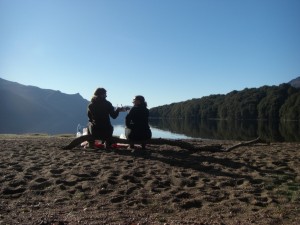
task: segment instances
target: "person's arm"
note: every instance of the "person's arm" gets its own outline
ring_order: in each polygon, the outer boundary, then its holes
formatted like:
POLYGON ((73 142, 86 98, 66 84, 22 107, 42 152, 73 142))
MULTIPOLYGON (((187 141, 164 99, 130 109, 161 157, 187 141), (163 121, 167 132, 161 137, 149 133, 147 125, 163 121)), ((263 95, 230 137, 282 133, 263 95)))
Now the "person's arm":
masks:
POLYGON ((127 128, 132 129, 133 126, 132 121, 133 116, 134 112, 134 108, 132 108, 129 112, 125 118, 125 124, 127 128))
POLYGON ((93 116, 91 108, 92 108, 90 104, 87 109, 87 115, 89 119, 90 122, 94 121, 93 120, 93 116))
POLYGON ((114 119, 116 119, 118 117, 119 113, 119 109, 117 107, 116 111, 110 102, 109 103, 109 109, 110 107, 109 112, 110 116, 114 119))

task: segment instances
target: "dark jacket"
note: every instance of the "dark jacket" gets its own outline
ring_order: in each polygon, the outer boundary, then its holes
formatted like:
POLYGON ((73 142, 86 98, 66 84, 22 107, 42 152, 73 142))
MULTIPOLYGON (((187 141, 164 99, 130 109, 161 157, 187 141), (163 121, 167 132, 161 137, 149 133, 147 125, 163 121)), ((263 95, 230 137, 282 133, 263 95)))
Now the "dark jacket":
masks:
POLYGON ((126 126, 127 128, 131 129, 131 131, 128 137, 129 140, 143 140, 150 139, 152 135, 149 124, 148 125, 149 110, 144 106, 133 106, 127 115, 125 120, 126 126))
POLYGON ((111 136, 113 132, 113 128, 110 121, 110 116, 114 119, 118 117, 119 113, 117 110, 115 110, 111 103, 104 98, 98 97, 93 97, 90 104, 88 106, 88 116, 90 124, 91 130, 90 128, 90 133, 94 136, 98 136, 102 137, 103 136, 107 137, 111 136))

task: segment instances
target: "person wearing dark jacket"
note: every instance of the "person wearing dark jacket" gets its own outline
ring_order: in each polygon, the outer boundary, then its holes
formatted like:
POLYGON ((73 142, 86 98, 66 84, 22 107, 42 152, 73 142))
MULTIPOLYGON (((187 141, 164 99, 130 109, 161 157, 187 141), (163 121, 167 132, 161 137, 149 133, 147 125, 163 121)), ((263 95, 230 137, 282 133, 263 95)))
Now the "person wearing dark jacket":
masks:
POLYGON ((140 95, 137 95, 133 100, 134 105, 131 109, 127 115, 125 119, 126 128, 130 130, 130 132, 127 136, 127 139, 131 142, 130 147, 130 148, 134 148, 134 142, 137 141, 142 142, 142 147, 144 150, 146 145, 144 141, 151 139, 152 135, 152 134, 148 121, 149 115, 149 111, 147 107, 147 102, 146 102, 144 97, 140 95))
POLYGON ((105 144, 107 148, 111 144, 111 140, 113 132, 113 127, 110 121, 110 117, 114 119, 118 117, 119 113, 122 109, 118 108, 115 110, 111 103, 105 98, 107 97, 105 88, 97 88, 94 94, 88 107, 87 112, 89 120, 88 127, 88 133, 92 136, 94 140, 89 141, 89 147, 93 147, 95 140, 102 140, 105 144))

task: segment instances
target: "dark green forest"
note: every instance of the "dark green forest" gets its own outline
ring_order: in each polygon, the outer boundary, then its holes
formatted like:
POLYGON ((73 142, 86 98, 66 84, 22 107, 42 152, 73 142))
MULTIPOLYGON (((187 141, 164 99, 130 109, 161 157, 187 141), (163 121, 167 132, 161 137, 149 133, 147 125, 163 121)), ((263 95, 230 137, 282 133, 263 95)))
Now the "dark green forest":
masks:
POLYGON ((206 119, 247 120, 251 119, 270 120, 296 120, 300 121, 300 88, 293 87, 289 84, 282 84, 278 86, 263 86, 259 88, 249 88, 239 91, 233 91, 225 95, 217 94, 189 100, 156 107, 150 109, 150 116, 153 118, 181 118, 206 119))

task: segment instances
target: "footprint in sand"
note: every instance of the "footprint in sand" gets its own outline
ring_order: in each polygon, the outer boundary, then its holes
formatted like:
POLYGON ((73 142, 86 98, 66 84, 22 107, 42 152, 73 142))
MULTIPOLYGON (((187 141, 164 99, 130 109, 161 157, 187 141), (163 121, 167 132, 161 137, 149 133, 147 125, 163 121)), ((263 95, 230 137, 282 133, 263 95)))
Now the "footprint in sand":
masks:
POLYGON ((56 181, 56 183, 57 185, 62 184, 66 186, 72 187, 76 185, 78 182, 78 180, 77 179, 73 180, 74 179, 70 180, 60 180, 60 179, 56 181))
POLYGON ((208 195, 204 196, 204 198, 203 199, 209 202, 216 203, 221 202, 226 199, 228 198, 229 194, 227 192, 223 191, 222 192, 218 191, 211 191, 208 195))
POLYGON ((195 187, 196 185, 196 181, 189 178, 182 178, 180 183, 180 187, 195 187))
POLYGON ((114 185, 118 184, 118 182, 115 177, 111 176, 113 177, 108 177, 107 181, 109 184, 114 185))
POLYGON ((111 198, 110 202, 113 203, 119 203, 123 201, 124 200, 124 196, 116 196, 112 198, 111 198))
MULTIPOLYGON (((26 191, 26 188, 22 187, 17 188, 13 189, 14 188, 5 187, 2 192, 3 195, 10 195, 21 194, 26 191)), ((19 196, 14 196, 17 197, 19 196)))
POLYGON ((54 175, 59 175, 63 173, 65 171, 62 169, 52 169, 51 168, 50 173, 54 175))
POLYGON ((250 203, 251 196, 244 196, 242 197, 238 197, 237 199, 242 202, 246 203, 250 203))
POLYGON ((130 195, 131 194, 136 190, 137 190, 137 186, 131 186, 133 187, 129 187, 126 191, 126 195, 130 195))
POLYGON ((134 171, 133 174, 133 176, 138 177, 144 177, 145 176, 145 172, 141 171, 134 171))
POLYGON ((22 179, 15 179, 17 180, 13 180, 9 183, 9 187, 15 188, 20 186, 24 186, 28 183, 24 180, 22 179))
POLYGON ((223 188, 228 187, 234 187, 238 184, 237 183, 235 180, 228 180, 220 182, 219 187, 223 188))
POLYGON ((23 179, 32 180, 34 176, 30 173, 28 173, 26 172, 23 177, 25 178, 23 179))
POLYGON ((129 175, 124 175, 123 174, 122 179, 130 182, 136 184, 140 183, 140 182, 135 176, 129 175))
POLYGON ((22 172, 23 171, 23 167, 21 165, 17 164, 13 165, 12 168, 18 172, 22 172))
POLYGON ((193 200, 188 200, 184 202, 181 204, 180 205, 181 208, 187 210, 193 208, 201 208, 202 206, 202 201, 197 199, 191 199, 193 200))
POLYGON ((266 207, 271 201, 271 199, 267 197, 255 197, 253 201, 250 203, 256 206, 262 207, 266 207))
POLYGON ((35 181, 35 183, 30 185, 29 188, 31 190, 43 190, 53 185, 54 184, 46 179, 42 178, 37 178, 35 181))
POLYGON ((99 174, 96 171, 95 173, 93 172, 89 174, 87 173, 78 173, 72 174, 78 178, 77 181, 77 182, 88 181, 94 181, 96 176, 99 174))
POLYGON ((287 165, 287 162, 278 161, 275 161, 271 163, 273 164, 277 167, 287 167, 288 163, 287 165))
POLYGON ((25 172, 27 173, 31 173, 30 174, 32 173, 35 172, 42 170, 42 167, 37 165, 27 168, 25 172))
POLYGON ((111 193, 112 191, 113 193, 113 189, 103 188, 101 188, 98 193, 102 195, 111 193))
POLYGON ((40 183, 46 182, 48 180, 44 178, 37 178, 35 181, 35 182, 40 183))
POLYGON ((4 181, 9 181, 15 178, 15 174, 6 174, 8 175, 4 175, 4 181))
POLYGON ((177 194, 176 193, 175 197, 181 199, 186 199, 191 197, 191 194, 190 194, 186 192, 182 192, 177 194))

